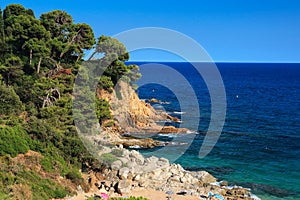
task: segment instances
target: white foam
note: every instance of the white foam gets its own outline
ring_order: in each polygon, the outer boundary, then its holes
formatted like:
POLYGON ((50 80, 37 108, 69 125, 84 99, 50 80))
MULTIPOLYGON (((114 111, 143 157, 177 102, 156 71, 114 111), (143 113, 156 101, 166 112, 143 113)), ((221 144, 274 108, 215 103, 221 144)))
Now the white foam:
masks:
POLYGON ((186 114, 186 112, 175 111, 172 113, 177 114, 186 114))
POLYGON ((136 149, 141 149, 141 146, 137 145, 132 145, 134 146, 129 146, 129 148, 136 149))
POLYGON ((260 198, 253 194, 252 193, 250 197, 255 200, 262 200, 260 198))

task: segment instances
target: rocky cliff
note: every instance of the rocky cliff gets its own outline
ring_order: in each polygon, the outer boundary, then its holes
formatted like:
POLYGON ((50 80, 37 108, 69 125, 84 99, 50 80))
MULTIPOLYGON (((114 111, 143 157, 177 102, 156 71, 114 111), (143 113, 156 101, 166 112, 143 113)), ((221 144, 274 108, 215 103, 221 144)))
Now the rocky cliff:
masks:
POLYGON ((186 133, 189 129, 181 128, 177 128, 173 126, 162 126, 157 124, 157 121, 163 121, 168 120, 175 121, 179 121, 179 119, 171 116, 166 113, 161 111, 157 111, 148 103, 139 99, 138 95, 136 93, 129 84, 120 81, 114 89, 112 93, 110 93, 106 90, 100 88, 97 92, 97 97, 107 100, 110 104, 111 110, 114 120, 115 126, 107 128, 108 127, 103 127, 101 138, 99 138, 96 136, 92 138, 96 143, 103 143, 103 139, 106 138, 105 143, 111 143, 115 145, 121 144, 126 147, 138 146, 144 148, 151 148, 157 146, 163 146, 164 144, 149 138, 145 138, 141 139, 129 137, 131 134, 138 133, 144 135, 145 137, 149 134, 164 133, 164 134, 173 133, 186 133), (123 137, 122 135, 126 135, 128 137, 123 137))
POLYGON ((129 84, 123 82, 119 82, 114 91, 110 93, 103 89, 98 91, 98 97, 105 99, 109 102, 111 106, 111 110, 116 124, 123 132, 132 133, 166 133, 187 132, 187 129, 181 128, 176 128, 172 126, 161 126, 156 123, 158 121, 162 121, 169 120, 177 122, 179 121, 179 119, 171 116, 166 113, 161 111, 157 111, 148 103, 139 99, 138 95, 136 93, 129 84))

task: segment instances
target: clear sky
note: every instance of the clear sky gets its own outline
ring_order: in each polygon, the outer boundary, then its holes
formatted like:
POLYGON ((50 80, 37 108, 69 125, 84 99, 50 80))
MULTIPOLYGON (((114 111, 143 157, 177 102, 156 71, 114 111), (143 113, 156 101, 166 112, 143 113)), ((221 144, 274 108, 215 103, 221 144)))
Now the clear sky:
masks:
MULTIPOLYGON (((169 28, 185 34, 191 37, 204 47, 214 61, 255 62, 300 62, 300 0, 195 0, 173 1, 166 0, 154 1, 156 0, 146 1, 142 0, 134 1, 71 0, 50 0, 46 1, 36 0, 1 0, 0 6, 3 10, 6 5, 13 3, 21 3, 27 8, 34 9, 37 18, 42 13, 57 9, 63 10, 71 14, 76 22, 84 22, 90 24, 94 30, 96 36, 103 34, 111 36, 123 31, 134 28, 145 27, 160 27, 169 28)), ((170 54, 149 50, 142 52, 136 52, 132 54, 131 60, 173 60, 180 59, 170 54)))

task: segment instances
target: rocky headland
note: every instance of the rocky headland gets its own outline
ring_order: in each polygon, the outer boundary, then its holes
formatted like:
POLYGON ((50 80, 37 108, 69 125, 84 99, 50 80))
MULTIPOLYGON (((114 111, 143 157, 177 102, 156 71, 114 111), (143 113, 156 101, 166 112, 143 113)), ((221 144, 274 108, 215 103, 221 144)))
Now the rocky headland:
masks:
POLYGON ((162 134, 177 133, 187 133, 189 130, 185 128, 177 128, 173 126, 164 126, 157 123, 159 121, 165 121, 167 120, 179 123, 180 121, 178 118, 171 116, 165 112, 155 110, 150 104, 150 103, 139 99, 139 97, 129 84, 120 81, 111 94, 106 90, 100 88, 97 92, 98 99, 99 98, 107 100, 110 104, 112 113, 114 120, 114 127, 102 127, 101 139, 94 137, 92 138, 99 143, 111 143, 115 145, 121 144, 125 147, 136 146, 143 148, 150 148, 158 146, 164 146, 165 144, 150 138, 141 138, 135 137, 135 133, 139 133, 141 135, 152 135, 160 133, 162 134))
POLYGON ((107 193, 111 196, 116 196, 116 194, 130 194, 130 192, 142 189, 165 192, 169 191, 175 194, 186 195, 197 197, 196 199, 207 199, 209 194, 215 194, 220 195, 229 200, 248 199, 257 199, 251 194, 249 189, 236 186, 228 186, 228 182, 218 182, 218 180, 206 171, 198 171, 194 172, 188 171, 178 164, 172 164, 165 158, 152 157, 146 158, 138 152, 134 150, 130 151, 125 148, 137 146, 144 148, 151 148, 164 145, 162 142, 147 138, 130 137, 135 133, 144 134, 152 134, 187 133, 188 129, 171 126, 162 126, 157 124, 157 121, 171 120, 175 122, 180 120, 173 117, 162 111, 157 111, 147 102, 140 100, 138 96, 135 92, 128 84, 121 82, 115 90, 111 94, 104 90, 98 90, 97 94, 99 98, 105 99, 110 103, 115 125, 112 127, 102 127, 101 137, 96 135, 90 137, 94 144, 101 146, 100 158, 102 162, 108 164, 100 171, 96 172, 91 170, 85 175, 89 181, 89 183, 96 193, 100 191, 107 193))

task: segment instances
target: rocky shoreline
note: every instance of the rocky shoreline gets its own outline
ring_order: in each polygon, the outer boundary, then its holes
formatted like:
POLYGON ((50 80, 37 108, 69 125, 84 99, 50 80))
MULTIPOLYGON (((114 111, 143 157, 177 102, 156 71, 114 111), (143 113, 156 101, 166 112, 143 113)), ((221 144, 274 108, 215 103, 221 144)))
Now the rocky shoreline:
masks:
POLYGON ((175 194, 189 195, 197 197, 201 199, 206 199, 210 193, 220 195, 229 200, 258 200, 259 198, 250 193, 250 189, 248 189, 236 186, 228 186, 228 182, 218 182, 217 179, 207 172, 205 171, 199 171, 193 172, 185 170, 178 164, 170 164, 168 160, 164 158, 153 157, 146 158, 138 152, 134 150, 130 151, 121 146, 105 150, 106 154, 108 153, 112 155, 116 158, 108 167, 99 172, 90 171, 88 176, 90 184, 97 186, 100 192, 104 192, 111 196, 118 194, 127 195, 132 190, 146 189, 165 192, 170 191, 175 194))
MULTIPOLYGON (((136 93, 128 84, 121 82, 118 87, 119 89, 118 94, 114 92, 110 94, 103 90, 97 92, 99 98, 106 99, 110 103, 112 113, 114 117, 115 126, 111 127, 103 127, 100 135, 90 136, 89 140, 96 146, 101 146, 102 152, 99 153, 102 163, 106 163, 108 167, 99 172, 90 171, 88 177, 92 186, 97 186, 96 190, 106 193, 113 197, 116 194, 128 194, 133 190, 150 190, 177 193, 197 197, 197 199, 207 199, 209 195, 215 194, 223 197, 228 200, 238 200, 242 199, 246 200, 257 199, 248 189, 236 186, 228 186, 228 182, 218 182, 217 179, 205 171, 188 171, 184 169, 178 164, 170 164, 167 159, 154 157, 146 158, 138 152, 134 150, 130 151, 126 148, 136 147, 143 148, 150 148, 167 145, 162 142, 154 140, 150 138, 134 137, 134 133, 144 134, 170 134, 187 133, 190 131, 185 128, 177 128, 173 126, 161 126, 155 122, 169 120, 176 122, 180 122, 179 118, 173 117, 162 111, 156 111, 148 102, 140 100, 136 93), (114 146, 109 148, 108 146, 114 146)), ((160 101, 158 100, 152 99, 152 101, 160 101)))

